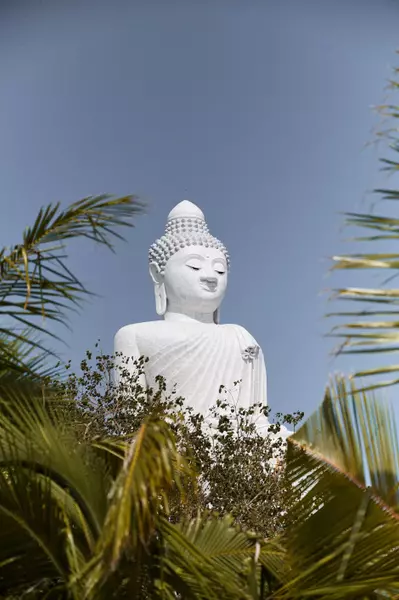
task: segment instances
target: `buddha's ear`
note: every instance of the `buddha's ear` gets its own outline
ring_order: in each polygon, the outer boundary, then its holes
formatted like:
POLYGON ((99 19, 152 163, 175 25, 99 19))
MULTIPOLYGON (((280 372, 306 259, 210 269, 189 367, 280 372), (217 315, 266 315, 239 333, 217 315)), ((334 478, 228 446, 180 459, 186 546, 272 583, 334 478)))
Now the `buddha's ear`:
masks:
POLYGON ((149 272, 154 284, 154 288, 156 305, 156 311, 159 316, 163 316, 165 314, 167 307, 167 300, 166 291, 164 283, 164 278, 157 263, 152 261, 149 266, 149 272))
POLYGON ((157 263, 155 262, 151 262, 149 266, 149 272, 152 280, 155 285, 159 285, 163 284, 164 279, 160 269, 157 263))
POLYGON ((220 322, 220 307, 214 311, 213 315, 213 319, 215 324, 219 324, 220 322))

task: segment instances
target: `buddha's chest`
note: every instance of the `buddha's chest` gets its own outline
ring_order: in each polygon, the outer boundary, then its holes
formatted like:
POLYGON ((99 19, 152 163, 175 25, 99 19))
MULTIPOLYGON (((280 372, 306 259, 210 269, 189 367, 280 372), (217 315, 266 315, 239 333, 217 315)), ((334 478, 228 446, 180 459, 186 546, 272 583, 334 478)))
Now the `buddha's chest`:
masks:
POLYGON ((257 345, 255 341, 247 331, 239 326, 229 325, 212 325, 159 322, 158 326, 137 336, 137 343, 140 354, 151 359, 164 353, 179 355, 200 357, 207 355, 211 352, 225 352, 245 357, 247 348, 257 345))
POLYGON ((259 362, 258 348, 255 341, 247 331, 239 326, 200 326, 176 326, 170 327, 168 323, 164 323, 149 335, 137 337, 139 353, 149 359, 145 366, 145 371, 148 383, 153 387, 157 376, 162 376, 169 385, 177 384, 179 393, 188 399, 195 393, 207 393, 215 400, 220 384, 231 388, 235 380, 242 380, 245 388, 250 384, 255 364, 259 362))
POLYGON ((149 327, 136 333, 136 352, 149 359, 145 364, 145 376, 150 387, 156 387, 156 376, 163 376, 169 393, 173 388, 190 404, 202 412, 206 412, 210 406, 216 402, 221 386, 237 395, 237 400, 242 405, 248 406, 258 398, 263 402, 265 395, 265 374, 263 356, 253 337, 244 328, 233 325, 191 325, 162 322, 156 322, 149 327), (241 382, 237 388, 235 382, 241 382))

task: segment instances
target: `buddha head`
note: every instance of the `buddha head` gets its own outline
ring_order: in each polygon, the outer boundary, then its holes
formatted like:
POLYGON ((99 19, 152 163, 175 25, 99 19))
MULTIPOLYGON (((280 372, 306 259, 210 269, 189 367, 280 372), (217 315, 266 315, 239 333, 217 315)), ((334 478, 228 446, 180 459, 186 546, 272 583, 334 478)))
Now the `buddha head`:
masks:
POLYGON ((227 285, 227 276, 230 264, 229 255, 224 245, 210 234, 202 211, 190 201, 183 200, 168 215, 165 234, 152 245, 149 252, 149 264, 150 274, 154 284, 157 314, 163 316, 167 312, 212 314, 214 323, 219 323, 219 309, 225 294, 227 285))

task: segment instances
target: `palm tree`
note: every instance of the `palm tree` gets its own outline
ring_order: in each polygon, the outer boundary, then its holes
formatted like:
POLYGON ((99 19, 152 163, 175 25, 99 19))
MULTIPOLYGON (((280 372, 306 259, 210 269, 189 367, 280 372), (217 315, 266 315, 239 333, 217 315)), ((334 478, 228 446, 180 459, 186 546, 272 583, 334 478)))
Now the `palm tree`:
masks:
POLYGON ((122 439, 96 440, 90 443, 81 443, 73 429, 60 419, 57 405, 48 397, 33 396, 20 384, 20 389, 2 393, 0 404, 0 598, 7 598, 153 598, 251 599, 249 585, 256 580, 255 556, 259 551, 256 537, 236 529, 228 518, 218 519, 207 514, 185 523, 174 524, 169 520, 168 498, 171 492, 180 494, 184 502, 184 482, 195 478, 184 458, 178 454, 173 435, 165 422, 155 417, 147 419, 134 435, 122 439))
POLYGON ((78 308, 84 296, 92 295, 68 268, 66 262, 65 243, 75 238, 86 238, 113 249, 111 241, 113 236, 123 239, 115 229, 133 225, 132 218, 143 212, 144 204, 132 196, 114 198, 105 195, 87 198, 72 204, 66 210, 61 210, 59 203, 41 208, 33 226, 25 228, 21 242, 11 248, 0 248, 0 377, 11 372, 22 375, 41 376, 54 374, 56 367, 49 362, 50 357, 57 358, 44 340, 57 337, 40 323, 45 319, 67 324, 66 311, 78 308))
POLYGON ((301 494, 290 512, 289 525, 279 541, 286 554, 286 559, 282 564, 274 598, 322 598, 337 599, 346 598, 369 599, 398 597, 399 590, 399 448, 394 416, 389 406, 347 384, 344 379, 337 379, 327 388, 323 404, 306 422, 288 442, 287 466, 289 479, 301 494))
MULTIPOLYGON (((342 322, 333 329, 332 335, 339 338, 340 343, 336 353, 343 354, 355 354, 371 355, 377 353, 381 356, 389 357, 398 352, 399 329, 399 289, 385 286, 396 277, 399 266, 399 251, 394 249, 394 244, 399 238, 399 219, 393 214, 372 213, 347 213, 346 224, 351 227, 362 228, 364 233, 353 239, 361 245, 382 244, 381 251, 372 250, 346 255, 333 256, 334 270, 359 270, 372 269, 393 271, 392 275, 385 279, 381 287, 345 287, 334 290, 333 298, 337 298, 341 301, 350 302, 354 309, 330 313, 329 316, 338 317, 342 322)), ((398 107, 392 103, 378 107, 382 115, 392 122, 392 127, 380 133, 379 138, 388 140, 392 158, 382 158, 383 170, 393 175, 398 172, 399 162, 395 156, 399 151, 399 139, 397 132, 398 107)), ((368 377, 372 382, 364 388, 371 389, 378 387, 392 385, 399 382, 399 364, 393 363, 355 372, 353 377, 368 377)), ((380 196, 381 201, 386 201, 394 208, 394 203, 399 200, 399 191, 395 189, 378 189, 374 191, 380 196)), ((399 70, 394 69, 394 79, 390 81, 391 90, 396 93, 399 87, 396 77, 399 70)))
POLYGON ((179 496, 184 504, 186 484, 195 484, 195 474, 186 459, 177 452, 174 437, 166 422, 151 414, 131 437, 81 441, 74 428, 60 417, 60 401, 49 394, 35 396, 26 381, 20 381, 11 389, 3 389, 0 398, 0 598, 140 598, 229 599, 382 598, 399 594, 399 449, 393 415, 387 406, 339 380, 328 386, 323 404, 288 442, 287 473, 290 483, 300 494, 294 494, 284 534, 268 541, 234 527, 230 518, 209 514, 175 524, 169 517, 169 498, 179 496))

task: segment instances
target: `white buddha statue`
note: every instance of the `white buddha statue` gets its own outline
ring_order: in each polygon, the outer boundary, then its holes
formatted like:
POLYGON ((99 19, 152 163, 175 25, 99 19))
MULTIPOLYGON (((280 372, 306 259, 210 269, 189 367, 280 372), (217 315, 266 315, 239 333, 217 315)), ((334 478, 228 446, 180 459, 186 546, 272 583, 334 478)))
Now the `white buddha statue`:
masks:
MULTIPOLYGON (((265 363, 262 351, 254 338, 242 326, 230 324, 219 324, 220 307, 226 291, 230 261, 228 253, 223 244, 209 233, 202 211, 190 201, 183 200, 168 215, 165 234, 152 245, 149 252, 149 269, 155 290, 156 312, 162 319, 148 322, 125 325, 115 335, 115 352, 137 359, 141 356, 148 357, 142 383, 155 388, 155 376, 163 375, 169 392, 173 390, 198 412, 206 416, 210 408, 220 398, 219 387, 224 384, 226 390, 231 390, 232 400, 239 407, 249 408, 254 403, 267 404, 267 387, 265 363), (239 385, 233 385, 239 379, 239 385)), ((257 422, 263 428, 268 426, 268 420, 262 417, 257 422)))

